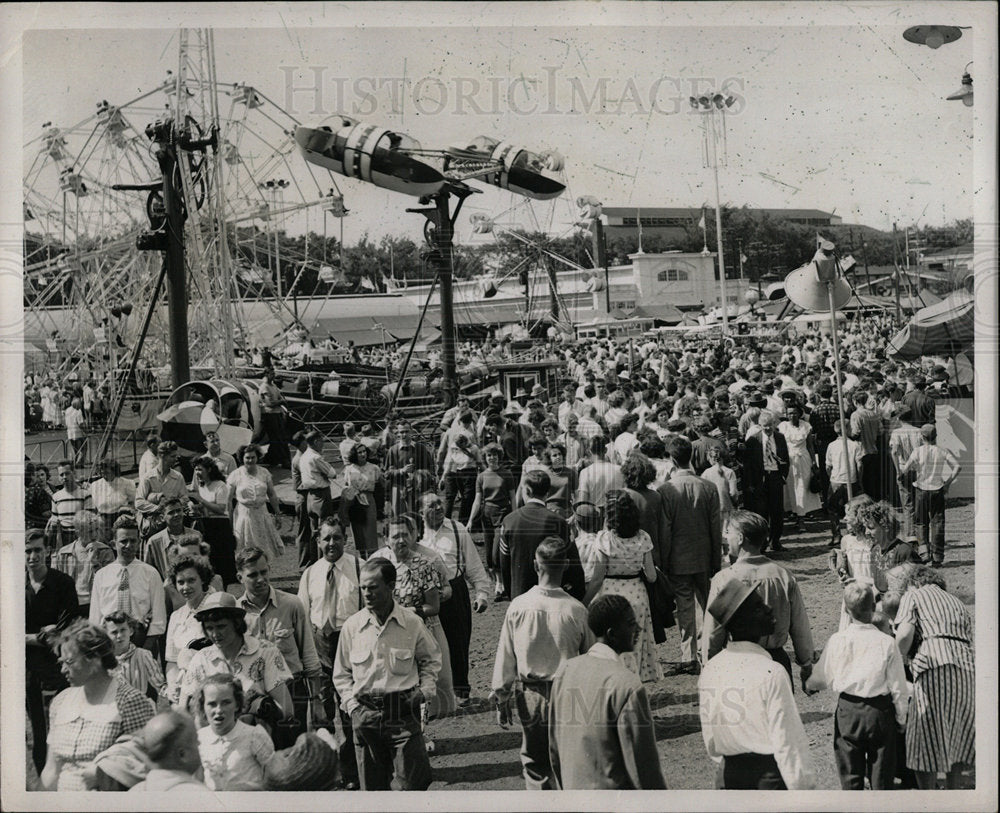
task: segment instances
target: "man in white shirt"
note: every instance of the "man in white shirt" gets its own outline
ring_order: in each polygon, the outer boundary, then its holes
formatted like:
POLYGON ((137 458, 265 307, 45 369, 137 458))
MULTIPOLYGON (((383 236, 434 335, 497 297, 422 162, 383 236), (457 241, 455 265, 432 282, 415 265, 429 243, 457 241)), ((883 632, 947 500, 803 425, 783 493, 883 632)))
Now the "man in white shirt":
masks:
POLYGON ((81 399, 73 398, 70 406, 64 411, 64 421, 68 439, 73 449, 75 466, 82 466, 86 464, 86 446, 87 436, 85 419, 81 399))
POLYGON ((339 445, 339 450, 342 462, 346 465, 351 448, 358 442, 355 424, 352 422, 345 422, 343 425, 344 438, 339 445))
POLYGON ((180 472, 173 468, 178 456, 178 445, 172 441, 164 441, 157 445, 157 466, 153 473, 140 480, 136 492, 135 507, 148 524, 159 510, 162 497, 179 499, 185 507, 190 501, 187 486, 180 472))
POLYGON ((441 651, 417 613, 397 603, 393 595, 396 579, 396 568, 385 558, 371 557, 361 569, 359 584, 365 606, 343 624, 334 662, 333 682, 341 698, 344 711, 351 715, 362 790, 427 790, 432 776, 419 718, 420 704, 435 696, 438 675, 441 669, 441 651))
POLYGON ((117 560, 95 572, 92 588, 89 616, 90 623, 100 626, 105 616, 116 611, 123 611, 136 620, 137 626, 132 639, 135 644, 156 653, 166 630, 166 609, 163 579, 154 567, 136 559, 139 546, 139 533, 135 520, 128 516, 121 516, 114 524, 114 541, 117 560))
POLYGON ((901 424, 890 433, 888 444, 889 452, 896 474, 897 486, 900 498, 901 532, 903 540, 911 538, 914 530, 914 501, 913 472, 904 471, 905 464, 914 450, 921 445, 920 428, 913 423, 912 411, 909 406, 903 406, 898 415, 901 424))
POLYGON ((873 627, 874 596, 870 587, 853 581, 845 586, 844 602, 852 621, 844 630, 833 634, 812 673, 803 685, 807 694, 828 687, 839 695, 834 720, 834 750, 843 790, 864 790, 866 777, 872 790, 894 790, 897 759, 897 728, 905 725, 910 694, 905 675, 902 657, 894 638, 873 627))
POLYGON ((807 790, 815 787, 816 781, 809 757, 809 746, 786 672, 774 662, 759 642, 774 630, 774 615, 754 589, 735 578, 724 585, 708 609, 718 623, 727 629, 732 639, 728 646, 705 665, 699 680, 700 710, 703 736, 709 757, 722 764, 722 785, 723 789, 770 790, 807 790))
POLYGON ((350 717, 340 706, 340 699, 332 683, 332 668, 343 623, 361 607, 359 583, 360 566, 357 558, 345 552, 345 539, 343 530, 333 517, 327 517, 321 523, 316 540, 323 557, 303 571, 297 596, 305 608, 311 625, 326 685, 319 694, 332 730, 336 716, 340 718, 343 740, 339 748, 340 768, 345 789, 352 790, 359 788, 357 764, 350 717))
POLYGON ((301 480, 300 490, 306 495, 307 509, 314 527, 318 528, 322 519, 334 515, 331 491, 331 483, 336 476, 332 467, 322 456, 324 436, 316 430, 311 430, 304 436, 308 445, 299 458, 299 468, 301 480))
POLYGON ((157 450, 159 443, 159 436, 155 433, 151 433, 146 440, 146 449, 141 456, 139 462, 138 467, 137 482, 141 482, 154 473, 158 465, 158 459, 157 450))
POLYGON ((929 558, 932 566, 939 567, 943 564, 945 541, 945 497, 947 490, 960 473, 961 467, 953 453, 936 445, 937 432, 934 424, 924 424, 920 429, 922 444, 913 451, 903 467, 902 472, 914 472, 914 509, 919 552, 926 562, 929 558))
POLYGON ((832 539, 828 546, 839 547, 841 535, 840 523, 844 516, 845 508, 848 501, 848 483, 851 483, 851 493, 858 496, 862 464, 862 449, 859 443, 844 436, 843 427, 838 419, 833 425, 837 437, 827 446, 825 463, 830 487, 828 505, 832 528, 832 539))
POLYGON ((619 465, 623 465, 630 451, 639 447, 639 441, 636 432, 638 428, 638 416, 633 413, 627 413, 621 419, 619 425, 621 430, 613 443, 615 462, 619 465))
POLYGON ((491 582, 470 534, 461 523, 446 517, 440 496, 432 491, 421 496, 421 511, 424 521, 424 534, 420 543, 435 552, 444 562, 451 595, 440 602, 439 619, 449 645, 453 682, 456 696, 461 701, 469 699, 470 689, 468 674, 473 610, 482 614, 487 608, 491 582), (475 600, 471 602, 470 587, 475 591, 475 600))
POLYGON ((557 417, 560 427, 565 432, 568 428, 567 420, 570 414, 576 414, 577 406, 577 402, 574 389, 572 385, 568 385, 563 388, 563 400, 558 404, 557 417))
POLYGON ((606 460, 607 438, 602 435, 597 435, 590 438, 592 463, 583 469, 580 474, 577 494, 575 502, 589 502, 603 508, 606 494, 609 490, 625 488, 625 482, 619 466, 606 460))
POLYGON ((224 479, 238 467, 234 457, 230 454, 222 450, 220 438, 217 431, 209 430, 203 435, 208 456, 214 460, 224 479))

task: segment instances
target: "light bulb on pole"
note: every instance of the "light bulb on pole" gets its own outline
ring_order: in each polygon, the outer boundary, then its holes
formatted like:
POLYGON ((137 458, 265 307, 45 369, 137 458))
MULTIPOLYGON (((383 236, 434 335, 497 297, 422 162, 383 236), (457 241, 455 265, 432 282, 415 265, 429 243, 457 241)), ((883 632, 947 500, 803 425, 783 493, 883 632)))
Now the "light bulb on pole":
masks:
POLYGON ((708 133, 709 145, 708 159, 713 170, 716 207, 716 232, 723 335, 728 335, 728 303, 721 220, 721 203, 719 187, 717 140, 714 117, 716 112, 723 116, 723 127, 725 110, 734 104, 734 97, 717 93, 712 96, 704 95, 697 97, 689 97, 689 103, 692 108, 703 114, 708 114, 709 119, 704 123, 708 133))

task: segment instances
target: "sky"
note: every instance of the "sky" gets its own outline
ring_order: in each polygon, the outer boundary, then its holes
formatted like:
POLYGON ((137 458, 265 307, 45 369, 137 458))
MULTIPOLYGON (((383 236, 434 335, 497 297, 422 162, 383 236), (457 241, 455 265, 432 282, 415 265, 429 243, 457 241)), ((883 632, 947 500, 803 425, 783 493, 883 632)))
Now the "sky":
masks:
MULTIPOLYGON (((213 29, 219 82, 247 82, 303 124, 316 124, 337 112, 406 132, 427 148, 443 148, 485 133, 535 150, 554 149, 564 156, 567 191, 557 202, 530 202, 490 187, 468 201, 457 237, 471 239, 467 215, 481 210, 504 224, 534 226, 559 234, 571 229, 577 195, 595 195, 607 206, 649 207, 715 205, 713 174, 706 164, 704 118, 690 111, 687 99, 694 91, 724 89, 736 99, 721 132, 719 181, 722 204, 770 208, 807 208, 833 212, 847 222, 889 230, 893 225, 935 225, 973 216, 973 116, 981 111, 944 98, 957 89, 979 34, 981 44, 991 40, 982 10, 969 3, 941 6, 932 20, 908 7, 878 13, 845 4, 816 4, 825 14, 793 4, 653 4, 633 13, 594 14, 597 4, 576 3, 560 15, 543 6, 527 6, 528 14, 507 15, 503 3, 463 16, 435 7, 454 24, 429 27, 430 6, 407 27, 397 27, 412 10, 396 6, 398 14, 365 14, 365 25, 338 6, 304 7, 313 13, 285 9, 279 19, 225 12, 213 29), (973 26, 957 41, 935 50, 905 42, 902 32, 916 22, 973 26)), ((179 60, 177 28, 150 28, 152 18, 138 16, 88 28, 28 28, 23 39, 23 142, 26 164, 37 154, 42 122, 72 125, 90 116, 100 98, 119 105, 158 85, 179 60)), ((403 212, 415 199, 337 177, 351 215, 344 221, 345 241, 351 244, 364 233, 419 236, 422 223, 403 212)), ((309 172, 300 156, 291 154, 280 172, 309 187, 309 172)), ((288 230, 321 229, 315 213, 288 219, 288 230)), ((251 158, 264 160, 271 148, 258 142, 251 158)), ((315 200, 319 186, 300 194, 315 200)))

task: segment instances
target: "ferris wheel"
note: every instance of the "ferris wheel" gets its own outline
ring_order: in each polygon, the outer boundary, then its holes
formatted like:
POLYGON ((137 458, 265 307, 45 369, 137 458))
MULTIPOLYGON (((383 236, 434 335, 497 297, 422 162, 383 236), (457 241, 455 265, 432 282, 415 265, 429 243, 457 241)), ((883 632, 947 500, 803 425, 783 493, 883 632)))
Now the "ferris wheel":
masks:
POLYGON ((345 212, 336 184, 321 183, 297 158, 294 130, 298 120, 250 84, 220 82, 216 77, 212 31, 185 29, 180 31, 177 70, 168 71, 162 84, 130 100, 98 100, 93 115, 72 125, 50 120, 25 146, 23 194, 25 228, 24 289, 26 366, 42 364, 59 376, 84 366, 95 372, 120 369, 143 335, 142 366, 154 369, 169 364, 166 304, 158 283, 162 261, 156 234, 166 228, 155 141, 157 129, 169 121, 192 142, 212 146, 183 151, 173 186, 182 191, 189 303, 189 337, 192 366, 229 374, 234 366, 234 349, 267 344, 296 321, 284 282, 313 264, 319 272, 323 253, 318 245, 291 252, 279 244, 278 233, 299 212, 315 211, 326 225, 326 213, 345 212), (233 305, 251 300, 258 304, 251 310, 233 305))

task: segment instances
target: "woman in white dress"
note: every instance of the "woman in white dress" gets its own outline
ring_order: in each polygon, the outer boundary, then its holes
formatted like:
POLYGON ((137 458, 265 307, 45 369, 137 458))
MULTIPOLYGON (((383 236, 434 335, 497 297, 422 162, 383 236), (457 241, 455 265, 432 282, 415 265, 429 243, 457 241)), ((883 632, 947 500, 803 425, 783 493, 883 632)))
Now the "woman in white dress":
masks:
POLYGON ((789 474, 786 480, 784 499, 785 508, 796 515, 797 530, 801 532, 803 517, 810 512, 818 510, 821 506, 819 495, 811 492, 809 486, 813 462, 815 455, 810 425, 802 421, 802 408, 793 404, 787 408, 788 419, 778 424, 778 431, 786 438, 790 465, 789 474))
POLYGON ((264 551, 272 563, 284 553, 284 544, 279 534, 276 518, 279 514, 279 505, 270 473, 258 463, 261 449, 254 444, 249 444, 238 451, 237 460, 244 463, 228 476, 226 483, 230 491, 230 509, 233 531, 239 547, 257 547, 264 551), (274 518, 267 510, 268 503, 272 507, 274 518))

